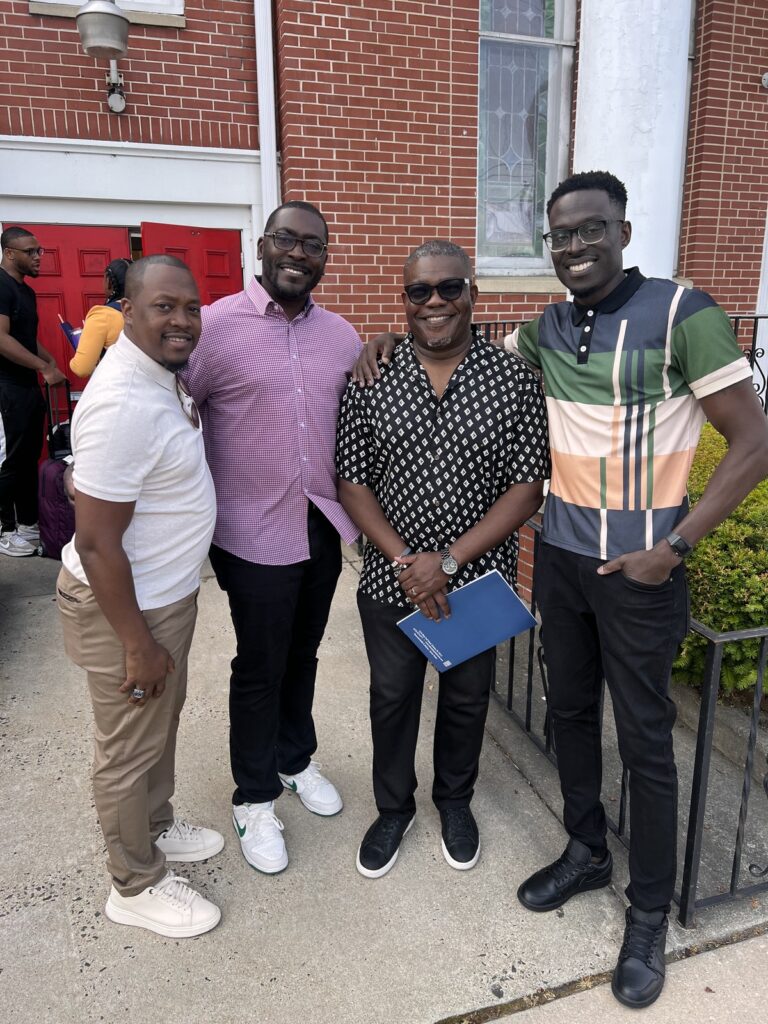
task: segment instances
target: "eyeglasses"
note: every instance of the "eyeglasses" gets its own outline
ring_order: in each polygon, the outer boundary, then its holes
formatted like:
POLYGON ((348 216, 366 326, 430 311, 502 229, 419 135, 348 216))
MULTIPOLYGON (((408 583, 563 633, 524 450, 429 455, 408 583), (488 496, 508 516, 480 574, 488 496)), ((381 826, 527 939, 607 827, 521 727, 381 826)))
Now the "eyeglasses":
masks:
POLYGON ((435 285, 420 283, 404 286, 404 291, 410 301, 415 305, 423 305, 429 301, 436 290, 439 297, 445 301, 452 301, 458 299, 466 286, 470 284, 470 279, 464 278, 449 278, 441 281, 435 285))
POLYGON ((197 430, 200 426, 200 418, 198 410, 194 401, 183 381, 176 375, 175 377, 176 391, 180 404, 185 415, 197 430))
POLYGON ((271 232, 265 233, 264 237, 269 237, 273 239, 274 245, 279 249, 288 252, 293 250, 299 243, 305 255, 311 258, 320 258, 327 249, 327 244, 318 238, 314 237, 304 238, 300 238, 294 234, 282 231, 271 232))
POLYGON ((559 252, 568 248, 575 233, 583 244, 594 244, 602 241, 605 236, 607 225, 613 223, 624 223, 623 219, 608 220, 601 219, 587 221, 573 229, 557 229, 544 234, 543 238, 551 252, 559 252))
POLYGON ((15 251, 21 252, 31 257, 34 256, 42 256, 46 250, 42 247, 18 248, 20 247, 6 246, 15 251))

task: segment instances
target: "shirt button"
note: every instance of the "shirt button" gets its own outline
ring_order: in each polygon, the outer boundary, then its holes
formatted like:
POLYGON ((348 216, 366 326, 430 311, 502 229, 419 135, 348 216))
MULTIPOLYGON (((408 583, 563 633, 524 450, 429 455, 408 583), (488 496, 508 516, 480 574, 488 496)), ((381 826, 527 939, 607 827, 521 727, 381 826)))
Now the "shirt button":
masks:
POLYGON ((302 389, 300 388, 298 388, 296 389, 297 393, 302 393, 302 389))
POLYGON ((297 359, 297 355, 295 354, 291 357, 295 360, 297 359))
POLYGON ((586 352, 587 350, 587 346, 585 345, 581 345, 579 351, 582 352, 586 352))
POLYGON ((304 429, 305 429, 305 423, 302 422, 300 425, 301 428, 304 429))
POLYGON ((591 317, 594 315, 594 311, 592 310, 588 310, 587 312, 587 316, 591 317))
POLYGON ((591 331, 591 327, 589 326, 585 326, 584 331, 586 333, 590 332, 591 331))

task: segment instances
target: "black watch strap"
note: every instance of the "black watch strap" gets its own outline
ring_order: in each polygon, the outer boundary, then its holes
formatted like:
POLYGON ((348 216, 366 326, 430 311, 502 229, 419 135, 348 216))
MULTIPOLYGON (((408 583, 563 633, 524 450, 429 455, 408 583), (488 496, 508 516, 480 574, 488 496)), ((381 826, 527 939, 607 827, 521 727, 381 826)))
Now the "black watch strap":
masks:
POLYGON ((694 548, 682 537, 673 532, 666 536, 666 540, 670 545, 675 553, 682 559, 688 556, 694 548))

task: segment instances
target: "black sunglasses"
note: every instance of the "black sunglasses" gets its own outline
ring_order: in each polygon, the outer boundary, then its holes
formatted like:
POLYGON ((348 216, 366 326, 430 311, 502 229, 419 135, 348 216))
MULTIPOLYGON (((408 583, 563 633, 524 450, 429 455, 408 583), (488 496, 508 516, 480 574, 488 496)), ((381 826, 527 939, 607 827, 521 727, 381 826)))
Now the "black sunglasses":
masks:
POLYGON ((177 374, 175 378, 176 391, 182 410, 195 429, 199 429, 200 425, 200 419, 198 410, 194 401, 185 383, 177 374))
POLYGON ((441 281, 435 285, 420 283, 404 286, 404 291, 411 302, 416 305, 422 305, 429 301, 436 290, 439 297, 445 301, 452 301, 460 298, 465 286, 470 285, 470 279, 464 278, 449 278, 441 281))
POLYGON ((7 246, 7 248, 23 253, 30 257, 41 256, 46 252, 43 246, 24 248, 11 246, 7 246))

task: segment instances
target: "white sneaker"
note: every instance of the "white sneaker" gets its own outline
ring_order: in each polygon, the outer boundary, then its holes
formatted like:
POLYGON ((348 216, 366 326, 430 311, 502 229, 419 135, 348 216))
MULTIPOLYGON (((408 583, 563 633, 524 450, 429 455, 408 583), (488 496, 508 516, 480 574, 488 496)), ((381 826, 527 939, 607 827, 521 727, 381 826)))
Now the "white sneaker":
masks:
POLYGON ((8 555, 12 557, 24 557, 35 555, 39 542, 34 545, 20 535, 19 530, 11 532, 11 531, 0 533, 0 553, 8 555))
POLYGON ((334 785, 320 773, 320 763, 311 760, 309 766, 302 772, 295 775, 287 775, 279 773, 283 786, 287 789, 297 794, 305 807, 314 813, 324 816, 331 816, 339 813, 343 806, 342 798, 334 785))
POLYGON ((195 862, 205 860, 220 852, 224 846, 224 837, 214 830, 192 825, 182 820, 175 820, 169 828, 159 835, 155 841, 168 860, 178 862, 195 862))
POLYGON ((37 549, 40 545, 40 538, 39 525, 37 524, 27 526, 19 523, 17 526, 17 535, 23 540, 32 545, 37 549))
POLYGON ((169 873, 165 878, 155 885, 132 897, 121 896, 113 886, 105 908, 106 916, 115 923, 144 928, 165 936, 175 938, 193 937, 211 930, 219 923, 221 916, 220 909, 204 898, 189 886, 188 880, 169 873))
POLYGON ((288 857, 282 833, 284 826, 274 813, 274 800, 264 803, 249 803, 233 806, 233 822, 240 840, 243 856, 251 866, 264 873, 279 873, 288 866, 288 857))

